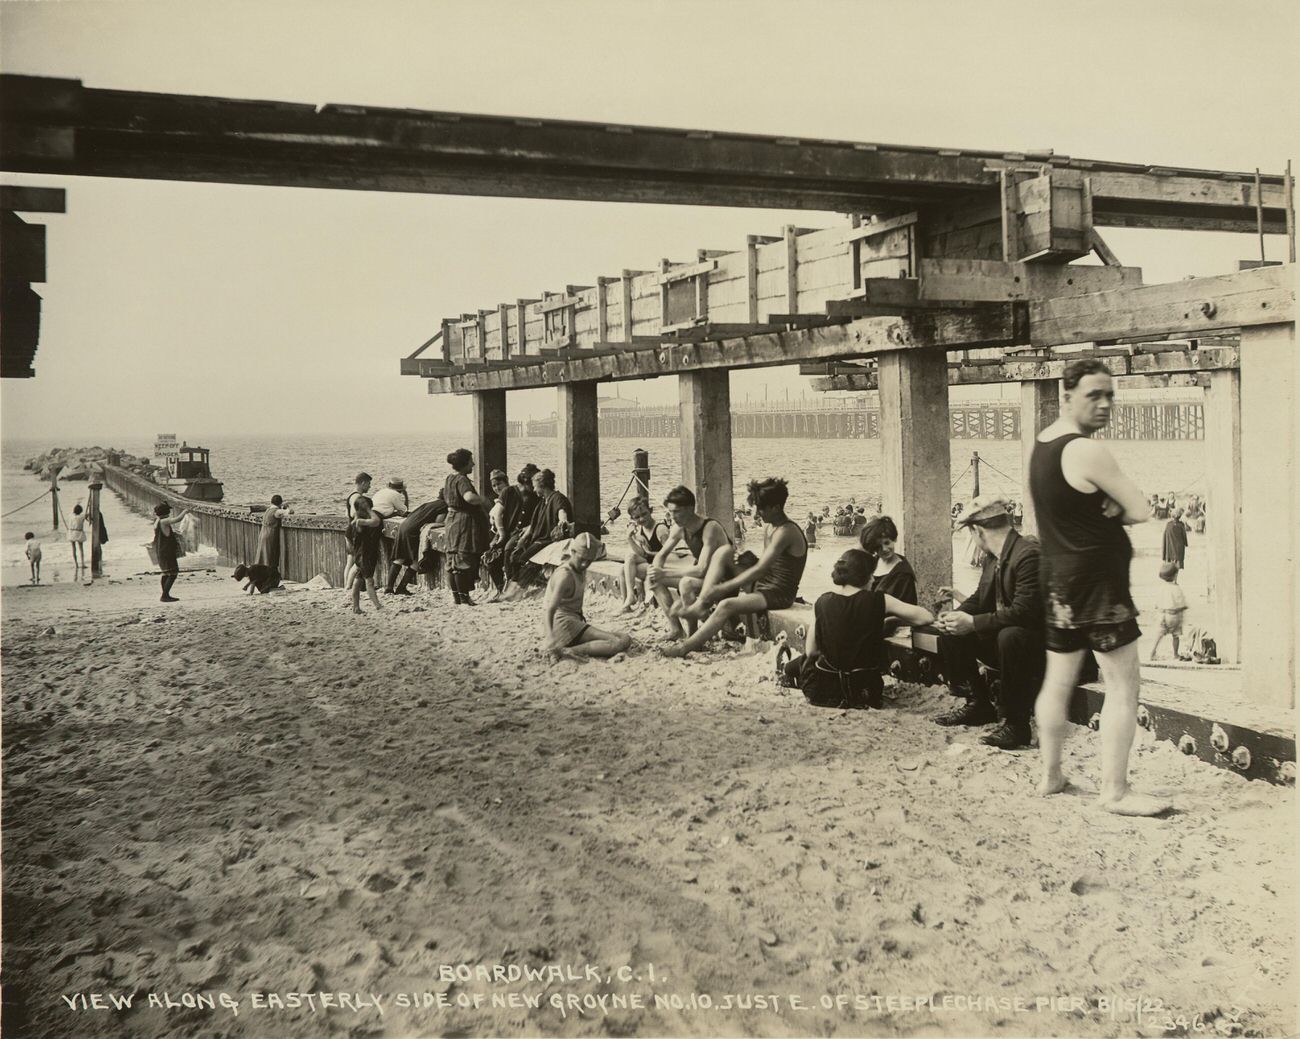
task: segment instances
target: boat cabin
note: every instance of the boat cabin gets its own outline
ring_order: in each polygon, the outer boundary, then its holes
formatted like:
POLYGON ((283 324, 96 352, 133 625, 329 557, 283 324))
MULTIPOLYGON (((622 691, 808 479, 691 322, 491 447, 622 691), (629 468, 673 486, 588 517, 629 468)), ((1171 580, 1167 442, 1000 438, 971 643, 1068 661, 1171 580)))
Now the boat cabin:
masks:
POLYGON ((201 447, 191 447, 183 443, 175 454, 168 458, 169 473, 172 478, 181 479, 211 478, 209 463, 209 450, 201 447))

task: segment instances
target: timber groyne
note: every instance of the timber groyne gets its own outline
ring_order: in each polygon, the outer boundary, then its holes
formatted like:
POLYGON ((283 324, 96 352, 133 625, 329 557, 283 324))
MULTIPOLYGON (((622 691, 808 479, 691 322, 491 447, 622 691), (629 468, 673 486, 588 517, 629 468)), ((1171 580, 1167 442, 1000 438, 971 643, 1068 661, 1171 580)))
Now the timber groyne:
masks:
MULTIPOLYGON (((221 562, 229 566, 255 559, 262 528, 262 514, 243 506, 195 501, 172 492, 148 479, 116 465, 104 465, 104 483, 130 506, 150 514, 156 504, 167 502, 174 510, 185 509, 191 512, 198 522, 200 542, 215 549, 221 562)), ((345 516, 292 515, 283 522, 280 535, 280 571, 285 580, 305 582, 322 573, 335 587, 343 584, 348 545, 345 536, 347 521, 345 516)), ((380 578, 391 561, 398 521, 385 521, 381 547, 380 578)), ((435 583, 440 576, 436 573, 431 578, 435 583)), ((434 557, 440 562, 441 552, 434 557)))

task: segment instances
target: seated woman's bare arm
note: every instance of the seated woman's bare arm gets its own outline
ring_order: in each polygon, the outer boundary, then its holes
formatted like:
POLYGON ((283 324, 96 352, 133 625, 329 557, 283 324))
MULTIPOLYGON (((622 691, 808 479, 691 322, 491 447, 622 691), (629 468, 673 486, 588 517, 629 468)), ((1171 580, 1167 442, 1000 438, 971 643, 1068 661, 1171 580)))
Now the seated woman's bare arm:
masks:
POLYGON ((884 595, 886 614, 899 618, 910 625, 917 626, 931 624, 936 620, 930 611, 922 607, 906 603, 887 594, 884 595))

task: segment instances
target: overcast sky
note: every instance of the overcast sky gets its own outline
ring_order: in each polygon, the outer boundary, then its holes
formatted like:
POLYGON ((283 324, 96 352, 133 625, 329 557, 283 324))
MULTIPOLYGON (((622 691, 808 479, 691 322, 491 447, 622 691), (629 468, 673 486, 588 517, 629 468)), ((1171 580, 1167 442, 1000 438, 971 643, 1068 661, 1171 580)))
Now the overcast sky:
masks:
MULTIPOLYGON (((5 72, 70 77, 92 87, 323 103, 341 103, 690 127, 964 148, 1030 150, 1153 164, 1278 172, 1295 153, 1295 55, 1300 3, 1278 2, 901 2, 457 3, 311 0, 303 3, 0 2, 0 65, 5 72)), ((36 379, 0 382, 4 435, 91 441, 124 434, 416 429, 468 425, 468 400, 428 396, 423 380, 398 377, 398 360, 435 332, 441 317, 671 259, 693 258, 695 248, 740 249, 746 233, 777 233, 786 221, 824 227, 841 218, 819 214, 4 175, 5 182, 66 187, 69 212, 47 218, 48 270, 36 379)), ((1143 266, 1148 282, 1226 272, 1258 252, 1253 236, 1111 231, 1105 235, 1124 263, 1143 266)), ((785 372, 735 374, 732 394, 799 391, 807 382, 785 372)), ((620 393, 659 404, 675 400, 675 379, 621 385, 620 393)), ((511 417, 550 412, 553 390, 512 394, 511 417)), ((1269 257, 1283 258, 1284 240, 1273 238, 1269 257)))

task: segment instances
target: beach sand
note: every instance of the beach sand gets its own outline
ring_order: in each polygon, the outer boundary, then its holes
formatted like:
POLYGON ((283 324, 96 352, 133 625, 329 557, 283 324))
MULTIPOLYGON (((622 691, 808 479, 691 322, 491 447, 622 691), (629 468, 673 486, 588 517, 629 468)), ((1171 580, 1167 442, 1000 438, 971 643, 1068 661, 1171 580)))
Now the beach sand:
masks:
MULTIPOLYGON (((1164 820, 1117 819, 1096 810, 1097 734, 1076 728, 1066 758, 1081 792, 1042 800, 1032 795, 1037 753, 1000 753, 928 719, 948 702, 941 691, 894 686, 885 712, 820 711, 772 682, 765 661, 730 650, 666 662, 650 615, 636 619, 634 652, 610 663, 549 662, 538 655, 539 602, 455 609, 447 592, 426 592, 353 617, 340 590, 241 597, 224 572, 183 576, 174 606, 159 605, 153 576, 4 595, 4 811, 6 1031, 25 1036, 804 1035, 1119 1035, 1294 1034, 1295 791, 1246 781, 1140 736, 1132 761, 1139 788, 1170 797, 1178 811, 1164 820), (440 965, 594 965, 599 979, 449 982, 440 965), (383 1009, 283 1009, 253 1006, 256 993, 380 993, 383 1009), (239 1010, 150 1007, 148 997, 203 992, 239 1000, 239 1010), (136 994, 131 1010, 71 1009, 59 994, 136 994), (560 1011, 548 1001, 599 995, 620 1008, 560 1011), (542 997, 538 1010, 489 1005, 509 993, 542 997), (1008 1002, 975 1012, 957 1001, 973 995, 1008 1002), (397 997, 446 1003, 450 1008, 400 1008, 397 997), (717 1010, 730 995, 752 1009, 717 1010), (457 1008, 481 992, 487 1007, 457 1008)), ((612 601, 592 595, 588 614, 600 626, 622 628, 612 601)))

